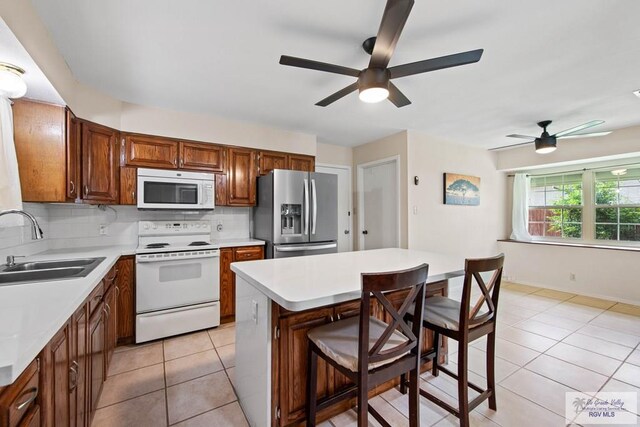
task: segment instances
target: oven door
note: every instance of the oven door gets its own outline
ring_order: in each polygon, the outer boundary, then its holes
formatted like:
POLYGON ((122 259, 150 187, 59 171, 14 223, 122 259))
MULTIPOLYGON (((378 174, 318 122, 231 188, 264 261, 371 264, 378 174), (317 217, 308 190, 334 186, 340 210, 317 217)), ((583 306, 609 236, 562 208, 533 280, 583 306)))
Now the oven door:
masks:
POLYGON ((214 209, 213 186, 213 181, 209 182, 203 180, 160 177, 138 176, 138 190, 137 207, 143 209, 214 209))
POLYGON ((177 252, 152 254, 141 254, 136 256, 136 310, 138 314, 179 307, 215 301, 219 300, 219 250, 205 250, 203 251, 177 252))

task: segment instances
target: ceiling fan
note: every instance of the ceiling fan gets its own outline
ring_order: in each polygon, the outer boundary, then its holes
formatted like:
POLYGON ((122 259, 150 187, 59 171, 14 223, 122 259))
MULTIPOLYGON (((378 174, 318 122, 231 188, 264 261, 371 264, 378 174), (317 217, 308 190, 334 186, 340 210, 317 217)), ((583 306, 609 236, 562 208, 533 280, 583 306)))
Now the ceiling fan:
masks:
POLYGON ((594 120, 550 135, 546 128, 553 122, 550 120, 544 120, 536 124, 543 129, 542 134, 538 137, 516 134, 507 135, 507 137, 524 139, 528 139, 528 142, 509 145, 490 149, 490 151, 500 150, 525 145, 530 144, 535 142, 535 151, 540 154, 545 154, 550 153, 556 150, 557 139, 564 139, 602 136, 610 134, 612 132, 596 132, 580 134, 578 133, 586 129, 600 125, 605 122, 601 120, 594 120))
POLYGON ((300 58, 283 55, 280 59, 279 64, 357 77, 357 81, 320 101, 314 105, 325 107, 351 93, 358 90, 360 99, 364 102, 372 103, 382 101, 387 98, 398 108, 412 103, 391 81, 393 79, 473 63, 478 62, 483 54, 483 49, 474 50, 392 67, 388 67, 390 60, 415 0, 388 0, 384 12, 377 36, 369 38, 363 42, 362 47, 371 57, 368 67, 362 70, 300 58))

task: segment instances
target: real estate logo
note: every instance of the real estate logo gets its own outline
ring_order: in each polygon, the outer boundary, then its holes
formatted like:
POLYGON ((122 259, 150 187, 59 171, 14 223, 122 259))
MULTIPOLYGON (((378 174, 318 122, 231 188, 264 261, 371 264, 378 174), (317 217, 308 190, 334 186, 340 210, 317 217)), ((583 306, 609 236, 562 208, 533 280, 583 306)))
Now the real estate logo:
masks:
POLYGON ((638 397, 636 392, 567 392, 565 395, 565 417, 567 421, 579 424, 598 424, 637 425, 638 414, 638 397))

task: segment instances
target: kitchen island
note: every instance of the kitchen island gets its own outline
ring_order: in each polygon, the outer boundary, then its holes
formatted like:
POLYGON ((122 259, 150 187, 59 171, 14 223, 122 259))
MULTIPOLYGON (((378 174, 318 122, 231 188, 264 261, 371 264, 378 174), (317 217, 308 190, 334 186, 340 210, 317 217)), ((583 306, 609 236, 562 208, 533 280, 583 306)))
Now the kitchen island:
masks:
MULTIPOLYGON (((306 333, 309 329, 342 318, 359 314, 361 290, 361 274, 408 269, 424 263, 429 264, 429 277, 427 283, 427 295, 446 295, 448 279, 463 275, 464 259, 436 253, 393 248, 365 251, 256 261, 232 264, 231 268, 236 274, 236 353, 235 386, 241 406, 252 426, 282 426, 295 425, 304 419, 306 400, 306 333)), ((319 363, 318 398, 336 394, 350 386, 348 380, 325 363, 319 363)), ((319 414, 318 421, 346 409, 352 402, 346 402, 319 414)), ((423 351, 433 348, 431 333, 424 331, 423 351)), ((389 298, 399 305, 404 299, 404 291, 399 291, 389 298)), ((373 310, 379 318, 388 321, 386 313, 379 306, 373 310)), ((376 394, 387 389, 394 383, 389 383, 376 388, 376 394)))

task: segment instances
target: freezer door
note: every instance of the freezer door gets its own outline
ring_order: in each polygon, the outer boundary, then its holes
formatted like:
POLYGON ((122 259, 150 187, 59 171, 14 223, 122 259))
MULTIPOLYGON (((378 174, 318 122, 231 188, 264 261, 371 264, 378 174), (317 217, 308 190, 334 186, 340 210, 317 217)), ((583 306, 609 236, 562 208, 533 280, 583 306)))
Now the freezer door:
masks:
POLYGON ((338 213, 337 209, 338 199, 338 188, 337 175, 311 172, 309 175, 311 199, 310 238, 310 242, 336 241, 338 237, 338 213))
POLYGON ((283 245, 274 245, 273 252, 273 258, 279 258, 296 257, 303 256, 324 254, 337 253, 337 242, 333 241, 334 242, 329 242, 309 244, 283 245))
POLYGON ((310 224, 309 220, 310 216, 310 200, 309 177, 307 172, 283 170, 273 170, 273 242, 277 244, 294 243, 303 243, 309 241, 310 224))

